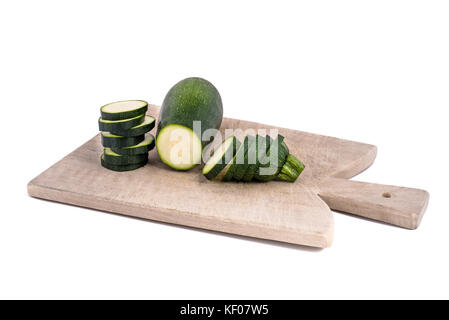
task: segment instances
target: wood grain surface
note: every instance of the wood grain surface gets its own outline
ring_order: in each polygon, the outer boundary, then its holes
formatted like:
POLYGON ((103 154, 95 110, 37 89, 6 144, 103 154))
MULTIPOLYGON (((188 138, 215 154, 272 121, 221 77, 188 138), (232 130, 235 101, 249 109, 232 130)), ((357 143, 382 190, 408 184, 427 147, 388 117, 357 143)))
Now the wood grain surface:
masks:
MULTIPOLYGON (((277 129, 283 136, 292 153, 305 162, 306 168, 297 182, 291 183, 274 181, 266 183, 224 183, 209 181, 202 176, 200 167, 184 172, 173 171, 161 162, 155 149, 150 152, 150 160, 147 165, 134 171, 116 172, 105 169, 100 164, 100 156, 103 150, 99 135, 93 138, 29 182, 28 191, 31 196, 95 209, 153 220, 253 237, 324 248, 331 245, 333 238, 333 218, 329 207, 410 228, 416 228, 425 210, 429 194, 423 190, 384 188, 378 185, 369 192, 357 193, 361 186, 347 180, 369 167, 376 157, 376 146, 250 122, 225 118, 222 125, 222 133, 227 128, 277 129), (383 196, 384 192, 390 192, 390 199, 383 196), (417 199, 412 205, 406 199, 417 199), (403 199, 404 194, 411 198, 403 199), (379 191, 382 195, 379 200, 379 191)), ((150 106, 148 114, 157 117, 159 110, 158 106, 150 106)))

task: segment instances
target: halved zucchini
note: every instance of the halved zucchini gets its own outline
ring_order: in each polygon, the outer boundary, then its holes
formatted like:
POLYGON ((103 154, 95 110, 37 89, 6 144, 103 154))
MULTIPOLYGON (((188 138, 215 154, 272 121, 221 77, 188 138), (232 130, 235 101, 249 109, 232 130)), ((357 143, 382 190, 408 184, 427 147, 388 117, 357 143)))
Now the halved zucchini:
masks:
POLYGON ((141 100, 127 100, 125 101, 120 101, 107 104, 101 107, 100 112, 101 110, 101 115, 102 119, 107 120, 120 120, 132 118, 145 113, 148 109, 148 102, 141 100))
POLYGON ((240 143, 235 136, 233 136, 228 138, 219 146, 214 150, 213 155, 209 158, 204 166, 202 171, 203 175, 205 175, 207 179, 214 179, 226 166, 232 158, 233 158, 240 143))
POLYGON ((201 163, 202 151, 202 145, 201 140, 195 132, 191 129, 182 125, 175 124, 171 124, 164 127, 158 134, 156 141, 156 145, 158 153, 163 163, 176 170, 188 170, 201 163))
POLYGON ((126 147, 133 146, 143 141, 145 137, 144 135, 139 136, 135 137, 126 137, 114 135, 109 132, 101 132, 101 140, 104 147, 117 148, 121 148, 126 147))
POLYGON ((132 155, 145 154, 147 153, 154 148, 155 144, 154 137, 152 134, 147 133, 145 136, 145 139, 141 142, 135 145, 130 146, 121 148, 111 147, 111 150, 116 153, 122 155, 132 155))
POLYGON ((102 154, 101 157, 101 165, 106 168, 110 170, 117 171, 121 172, 126 171, 134 170, 144 166, 148 162, 148 158, 146 161, 136 164, 120 165, 115 165, 107 163, 104 158, 104 154, 102 154))
POLYGON ((144 162, 148 160, 148 154, 146 153, 135 155, 121 155, 114 152, 109 148, 105 148, 104 151, 104 160, 107 164, 116 165, 123 165, 138 164, 144 162))
POLYGON ((121 120, 111 121, 113 120, 105 120, 100 117, 98 121, 99 125, 99 130, 101 131, 116 132, 126 130, 128 130, 144 122, 145 118, 145 114, 142 114, 135 117, 127 119, 121 120))
POLYGON ((114 130, 110 130, 110 132, 116 135, 129 137, 132 136, 138 136, 146 133, 153 129, 155 125, 155 120, 153 117, 146 115, 143 122, 139 125, 135 126, 128 130, 119 130, 121 129, 114 130))

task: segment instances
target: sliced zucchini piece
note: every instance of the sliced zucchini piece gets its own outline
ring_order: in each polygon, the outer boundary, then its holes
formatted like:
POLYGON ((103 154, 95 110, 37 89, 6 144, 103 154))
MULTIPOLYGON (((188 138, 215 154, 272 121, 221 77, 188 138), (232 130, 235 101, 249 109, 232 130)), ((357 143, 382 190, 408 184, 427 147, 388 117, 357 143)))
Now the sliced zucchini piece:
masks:
POLYGON ((261 162, 258 169, 254 177, 255 178, 260 181, 269 181, 275 179, 278 174, 283 166, 289 153, 289 151, 285 144, 283 144, 284 137, 282 135, 278 135, 271 144, 264 158, 261 162), (273 155, 273 157, 270 156, 273 155))
POLYGON ((158 134, 156 141, 156 147, 159 155, 163 163, 176 170, 188 170, 201 163, 202 153, 202 145, 201 140, 195 132, 191 129, 182 125, 175 124, 171 124, 164 127, 158 134))
POLYGON ((202 172, 204 176, 208 179, 214 179, 226 166, 236 153, 237 148, 240 143, 235 136, 233 136, 228 138, 219 146, 215 149, 211 157, 207 161, 204 166, 202 172))
POLYGON ((238 162, 242 161, 241 158, 242 158, 242 154, 244 154, 244 147, 245 143, 239 143, 239 145, 235 154, 229 164, 230 166, 228 170, 226 172, 222 179, 222 181, 230 181, 233 179, 235 171, 238 165, 238 162), (239 155, 239 158, 237 158, 237 155, 239 155))
POLYGON ((144 140, 138 144, 127 147, 119 148, 111 147, 111 150, 116 153, 122 155, 133 155, 146 154, 155 147, 155 140, 153 135, 148 133, 147 133, 144 140))
POLYGON ((245 156, 246 162, 247 163, 245 171, 241 179, 239 180, 243 181, 248 182, 252 180, 254 175, 255 169, 255 164, 257 163, 256 159, 257 141, 257 136, 251 136, 251 137, 249 141, 248 150, 245 156))
POLYGON ((138 164, 144 162, 148 160, 148 153, 144 153, 135 155, 121 155, 114 152, 109 148, 105 148, 104 151, 104 160, 107 164, 116 165, 121 165, 138 164))
POLYGON ((282 140, 281 145, 283 149, 284 149, 287 154, 290 154, 289 149, 284 140, 283 142, 282 140))
POLYGON ((117 171, 121 172, 126 171, 134 170, 144 166, 148 162, 148 158, 146 161, 136 164, 120 165, 118 165, 110 164, 106 162, 104 158, 104 154, 102 154, 101 159, 101 165, 106 168, 110 170, 117 171))
POLYGON ((254 149, 249 150, 248 154, 248 158, 249 164, 247 169, 242 179, 243 181, 248 182, 252 181, 261 164, 260 160, 266 156, 267 148, 267 142, 271 141, 270 138, 264 137, 256 134, 256 143, 254 149))
POLYGON ((248 166, 248 153, 249 147, 254 143, 255 145, 256 140, 255 136, 246 136, 241 146, 235 156, 234 165, 233 163, 234 168, 232 173, 233 175, 233 179, 238 181, 242 180, 248 166))
POLYGON ((101 114, 101 118, 105 120, 122 120, 136 117, 147 112, 148 108, 148 102, 141 100, 128 100, 124 101, 120 101, 111 103, 105 105, 100 108, 101 114))
POLYGON ((102 131, 112 132, 115 131, 115 132, 119 131, 128 130, 144 122, 145 118, 145 114, 141 114, 137 116, 129 119, 128 119, 112 121, 113 120, 105 120, 100 117, 98 121, 99 125, 99 130, 102 131))
POLYGON ((245 156, 248 151, 248 144, 249 138, 247 135, 240 145, 236 152, 232 161, 231 167, 224 177, 222 181, 229 181, 233 179, 239 181, 242 179, 246 169, 244 168, 245 164, 245 156))
POLYGON ((214 179, 214 180, 219 181, 224 181, 224 178, 227 173, 229 170, 232 164, 232 161, 230 161, 225 167, 214 179))
POLYGON ((135 126, 128 130, 111 130, 109 131, 115 135, 116 135, 129 137, 142 135, 148 132, 154 128, 155 126, 155 120, 153 117, 146 115, 143 122, 139 125, 135 126))
POLYGON ((133 146, 143 141, 145 137, 144 135, 139 136, 135 137, 126 137, 114 135, 109 132, 101 132, 101 140, 104 147, 115 148, 121 148, 126 147, 133 146))

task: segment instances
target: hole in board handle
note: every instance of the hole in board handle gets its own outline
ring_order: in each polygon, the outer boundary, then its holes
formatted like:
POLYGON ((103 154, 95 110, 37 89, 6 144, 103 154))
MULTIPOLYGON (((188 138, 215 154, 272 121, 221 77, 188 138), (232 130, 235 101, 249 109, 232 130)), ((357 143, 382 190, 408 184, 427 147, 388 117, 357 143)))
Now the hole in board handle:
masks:
POLYGON ((385 192, 381 195, 385 198, 391 198, 392 196, 389 192, 385 192))

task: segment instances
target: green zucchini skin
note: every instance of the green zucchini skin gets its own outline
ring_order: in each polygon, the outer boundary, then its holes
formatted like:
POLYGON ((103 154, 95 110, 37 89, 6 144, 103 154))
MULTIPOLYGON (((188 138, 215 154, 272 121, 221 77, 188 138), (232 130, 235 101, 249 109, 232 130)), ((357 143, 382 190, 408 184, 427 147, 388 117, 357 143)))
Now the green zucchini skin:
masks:
POLYGON ((241 181, 248 167, 248 154, 249 148, 253 145, 251 144, 255 144, 256 140, 255 136, 246 136, 243 143, 243 147, 239 149, 242 154, 241 155, 237 154, 235 155, 236 161, 234 164, 235 167, 233 173, 233 179, 237 181, 241 181))
POLYGON ((240 160, 238 160, 237 155, 242 154, 240 153, 244 152, 245 144, 245 140, 247 145, 247 140, 245 137, 244 143, 239 143, 234 156, 230 162, 230 166, 223 178, 222 181, 231 181, 234 177, 236 169, 241 165, 236 162, 240 160))
POLYGON ((148 161, 148 159, 145 161, 137 164, 119 165, 110 164, 106 162, 104 158, 104 154, 102 154, 101 159, 101 165, 107 169, 120 172, 128 171, 137 169, 146 165, 148 161))
POLYGON ((280 180, 290 182, 295 182, 296 180, 296 178, 294 178, 281 172, 281 173, 278 174, 277 178, 280 180))
POLYGON ((133 146, 137 144, 138 144, 144 140, 145 136, 143 135, 135 137, 127 137, 112 135, 108 132, 101 132, 101 140, 102 144, 104 147, 115 148, 120 148, 133 146))
POLYGON ((148 161, 148 154, 146 153, 134 155, 120 155, 115 153, 109 148, 105 148, 103 153, 104 157, 103 158, 106 163, 112 165, 122 165, 139 164, 143 162, 148 161))
POLYGON ((155 119, 152 117, 147 115, 142 123, 128 130, 119 130, 121 129, 114 130, 110 130, 111 133, 115 135, 122 136, 130 137, 143 135, 151 130, 155 127, 155 119))
POLYGON ((227 173, 228 172, 230 168, 232 163, 230 161, 226 166, 214 179, 216 181, 224 181, 224 178, 227 173))
POLYGON ((245 156, 245 160, 247 164, 246 167, 245 171, 240 181, 248 182, 252 181, 256 167, 255 166, 257 162, 256 158, 257 152, 256 153, 257 147, 257 136, 251 136, 249 141, 248 150, 245 156))
POLYGON ((202 141, 204 131, 211 129, 219 129, 223 116, 223 109, 221 97, 217 89, 207 80, 195 77, 185 79, 174 85, 168 92, 162 104, 158 120, 158 128, 156 138, 157 139, 159 134, 167 125, 176 124, 187 127, 195 131, 193 125, 194 121, 201 121, 201 136, 199 137, 204 147, 209 141, 202 141))
POLYGON ((303 163, 301 161, 291 154, 289 154, 286 159, 286 160, 277 176, 278 179, 290 182, 294 182, 299 176, 301 174, 305 167, 303 163))
POLYGON ((254 178, 260 181, 270 181, 275 179, 279 173, 285 162, 288 155, 289 155, 289 151, 286 147, 285 143, 283 143, 284 137, 280 135, 278 135, 271 144, 266 154, 263 162, 256 171, 254 178), (277 150, 277 159, 276 163, 271 163, 270 155, 277 150), (275 171, 271 174, 263 174, 261 170, 263 168, 269 168, 270 167, 275 171))
POLYGON ((122 120, 136 117, 147 112, 148 108, 148 104, 146 101, 140 100, 125 100, 123 101, 119 101, 111 103, 105 105, 100 108, 101 118, 105 120, 111 120, 113 121, 118 120, 122 120), (121 112, 106 112, 105 110, 108 106, 119 103, 125 103, 127 102, 136 102, 141 105, 132 110, 121 112))
POLYGON ((129 156, 133 155, 146 154, 155 147, 155 140, 153 135, 148 133, 145 135, 145 139, 141 142, 137 144, 127 147, 119 148, 121 147, 111 147, 111 150, 116 153, 122 155, 129 155, 129 156))
POLYGON ((267 148, 267 141, 271 141, 265 137, 256 134, 256 145, 254 150, 251 150, 251 153, 248 153, 248 158, 251 162, 249 165, 247 170, 244 175, 242 179, 243 181, 248 182, 252 181, 261 164, 260 161, 262 159, 266 156, 267 148))
POLYGON ((232 180, 234 173, 235 169, 235 165, 234 160, 235 162, 235 155, 234 157, 229 164, 230 166, 221 180, 227 182, 232 180))
MULTIPOLYGON (((231 144, 227 150, 223 153, 223 155, 214 165, 207 173, 203 169, 203 174, 207 179, 211 180, 217 177, 220 172, 224 169, 229 162, 229 158, 230 159, 232 160, 236 153, 236 151, 240 146, 240 141, 234 136, 233 136, 223 141, 223 145, 228 139, 232 140, 231 144)), ((221 150, 221 146, 220 146, 215 150, 221 150)))
POLYGON ((290 154, 289 154, 286 160, 286 163, 289 163, 293 169, 294 168, 298 173, 300 175, 305 168, 305 165, 298 159, 294 156, 290 154))
POLYGON ((145 121, 145 114, 141 114, 133 118, 121 120, 112 121, 103 119, 100 117, 98 121, 99 125, 99 130, 101 131, 112 132, 116 132, 120 131, 129 130, 145 121))

